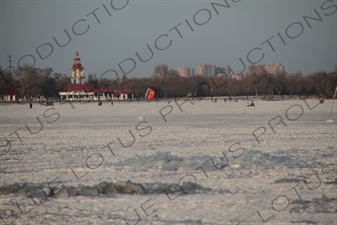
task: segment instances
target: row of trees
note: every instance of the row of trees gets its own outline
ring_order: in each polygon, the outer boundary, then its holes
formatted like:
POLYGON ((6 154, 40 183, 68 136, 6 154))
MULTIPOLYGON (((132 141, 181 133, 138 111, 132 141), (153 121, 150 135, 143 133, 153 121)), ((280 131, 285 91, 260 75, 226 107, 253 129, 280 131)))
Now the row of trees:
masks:
POLYGON ((58 73, 53 73, 53 69, 49 67, 42 69, 25 65, 20 69, 16 69, 12 68, 5 70, 0 67, 1 74, 0 81, 0 94, 4 92, 9 89, 14 90, 18 93, 18 98, 26 98, 42 96, 48 98, 48 97, 57 95, 60 90, 67 84, 70 83, 70 79, 67 75, 58 73))
MULTIPOLYGON (((334 71, 330 72, 317 72, 304 76, 299 72, 291 75, 284 73, 270 74, 261 66, 251 65, 248 71, 241 80, 231 79, 228 77, 217 77, 219 76, 207 77, 198 76, 190 77, 180 77, 176 70, 169 69, 165 64, 155 66, 152 77, 136 78, 128 78, 125 76, 115 79, 109 79, 105 78, 101 80, 94 74, 89 74, 86 85, 97 88, 123 89, 132 91, 137 98, 142 98, 145 94, 147 88, 152 88, 156 90, 156 97, 161 98, 177 98, 193 96, 246 96, 262 96, 266 99, 272 98, 275 95, 295 95, 304 96, 311 95, 324 96, 330 99, 333 95, 337 84, 337 64, 334 71)), ((67 75, 53 72, 52 68, 47 67, 43 69, 32 67, 26 65, 21 70, 17 69, 13 71, 6 70, 2 72, 0 80, 0 91, 10 88, 15 89, 18 93, 20 98, 27 98, 41 96, 49 97, 57 94, 66 84, 70 83, 70 79, 67 75)))
POLYGON ((155 89, 158 98, 178 98, 192 96, 203 96, 207 95, 211 96, 262 96, 267 100, 276 95, 282 96, 287 95, 307 96, 309 95, 324 96, 327 98, 332 98, 337 84, 337 64, 333 72, 317 72, 304 76, 300 71, 290 75, 286 73, 271 74, 266 71, 263 66, 259 66, 251 65, 245 75, 241 80, 231 79, 228 77, 217 77, 219 76, 207 77, 198 76, 190 77, 180 77, 176 70, 168 69, 167 65, 163 64, 155 67, 152 77, 138 78, 128 78, 124 76, 120 79, 114 80, 105 80, 101 82, 94 74, 89 77, 89 83, 102 87, 108 83, 114 89, 125 89, 132 90, 136 97, 143 97, 148 87, 155 89))

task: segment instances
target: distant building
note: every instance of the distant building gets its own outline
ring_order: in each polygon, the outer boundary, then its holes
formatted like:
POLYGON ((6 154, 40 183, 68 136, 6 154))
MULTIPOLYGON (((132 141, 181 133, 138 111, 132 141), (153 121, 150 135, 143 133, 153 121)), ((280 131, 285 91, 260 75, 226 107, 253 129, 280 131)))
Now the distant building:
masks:
POLYGON ((66 85, 59 93, 61 100, 69 100, 73 101, 78 100, 78 101, 83 100, 122 100, 133 99, 134 97, 133 92, 126 90, 113 90, 106 88, 100 88, 88 87, 84 85, 84 69, 80 61, 78 52, 76 52, 73 65, 71 69, 71 83, 66 85))
POLYGON ((202 76, 206 76, 206 68, 207 64, 199 64, 197 68, 197 75, 202 76))
POLYGON ((228 77, 229 80, 231 77, 231 75, 230 75, 228 66, 224 67, 216 67, 216 72, 218 75, 218 77, 228 77))
POLYGON ((211 64, 209 65, 208 66, 208 77, 211 77, 216 74, 216 68, 215 64, 211 64))
POLYGON ((84 69, 80 61, 79 55, 77 51, 76 51, 73 65, 71 69, 71 84, 84 84, 84 77, 85 79, 84 73, 84 69))
POLYGON ((7 81, 3 75, 2 72, 6 72, 5 71, 8 67, 9 69, 9 72, 11 75, 12 69, 14 69, 15 68, 11 66, 11 55, 9 55, 9 67, 8 66, 5 70, 1 71, 1 74, 2 78, 0 78, 1 79, 3 78, 4 80, 7 84, 8 85, 4 84, 4 86, 0 87, 0 101, 15 101, 19 100, 18 97, 18 93, 16 89, 10 85, 9 85, 7 81))
POLYGON ((134 94, 130 91, 126 90, 113 90, 106 88, 101 88, 97 89, 92 87, 86 87, 85 85, 81 84, 67 84, 62 90, 59 94, 61 98, 61 100, 67 100, 76 101, 85 100, 83 101, 90 100, 125 100, 132 99, 134 98, 134 94))
POLYGON ((130 91, 126 90, 113 90, 112 94, 112 98, 118 100, 123 100, 132 99, 134 98, 134 94, 130 91))
POLYGON ((14 88, 3 88, 5 89, 1 90, 0 95, 0 100, 3 101, 15 101, 17 100, 16 97, 18 93, 17 92, 14 88))
POLYGON ((59 93, 61 100, 73 100, 71 101, 78 100, 92 100, 96 99, 94 97, 95 93, 94 90, 87 87, 82 84, 77 84, 71 83, 73 84, 67 84, 59 93))
POLYGON ((215 64, 199 64, 197 68, 197 74, 201 76, 208 77, 210 77, 216 74, 217 72, 217 68, 215 64))
POLYGON ((274 63, 276 64, 269 64, 267 65, 263 64, 263 66, 268 73, 276 75, 276 74, 280 73, 284 73, 285 71, 285 66, 279 63, 274 63))
POLYGON ((177 70, 178 74, 182 77, 190 77, 194 76, 194 68, 186 67, 179 67, 177 70))

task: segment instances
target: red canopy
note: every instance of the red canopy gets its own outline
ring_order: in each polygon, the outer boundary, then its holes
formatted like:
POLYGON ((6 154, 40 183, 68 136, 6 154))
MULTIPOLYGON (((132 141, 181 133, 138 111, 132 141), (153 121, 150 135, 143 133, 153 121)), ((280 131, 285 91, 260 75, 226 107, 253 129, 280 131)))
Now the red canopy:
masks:
POLYGON ((0 92, 2 93, 0 94, 5 95, 17 95, 17 91, 13 88, 6 88, 0 92))
POLYGON ((92 92, 94 91, 89 88, 81 84, 68 84, 61 90, 64 91, 81 91, 88 92, 92 92))

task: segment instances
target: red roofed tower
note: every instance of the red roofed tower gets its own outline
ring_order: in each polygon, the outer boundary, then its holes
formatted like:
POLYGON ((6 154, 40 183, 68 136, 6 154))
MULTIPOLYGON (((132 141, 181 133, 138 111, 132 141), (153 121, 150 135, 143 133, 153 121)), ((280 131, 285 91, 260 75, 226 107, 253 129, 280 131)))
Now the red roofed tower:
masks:
POLYGON ((74 84, 84 84, 84 77, 85 79, 84 73, 84 69, 80 61, 79 55, 77 51, 76 51, 75 55, 74 62, 71 69, 71 83, 74 84))

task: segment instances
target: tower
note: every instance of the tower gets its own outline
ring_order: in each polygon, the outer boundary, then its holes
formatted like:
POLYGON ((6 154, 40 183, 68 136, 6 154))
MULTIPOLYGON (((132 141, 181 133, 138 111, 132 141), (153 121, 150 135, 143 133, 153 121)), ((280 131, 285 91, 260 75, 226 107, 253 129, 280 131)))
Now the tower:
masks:
POLYGON ((71 84, 84 84, 84 69, 80 61, 79 55, 77 51, 76 51, 75 55, 74 62, 71 69, 71 84))

